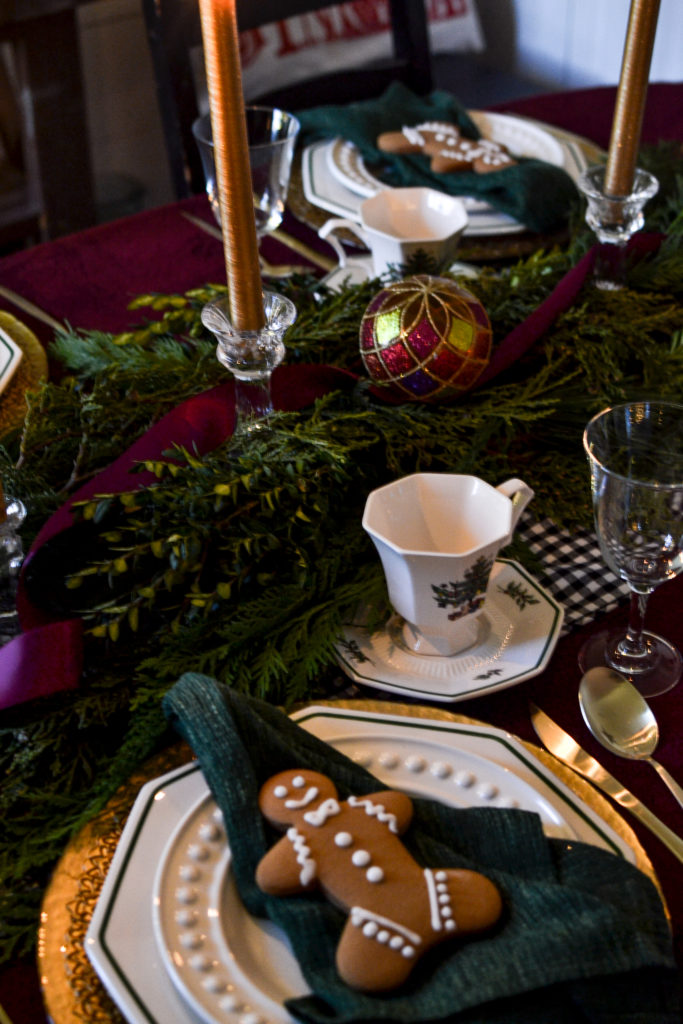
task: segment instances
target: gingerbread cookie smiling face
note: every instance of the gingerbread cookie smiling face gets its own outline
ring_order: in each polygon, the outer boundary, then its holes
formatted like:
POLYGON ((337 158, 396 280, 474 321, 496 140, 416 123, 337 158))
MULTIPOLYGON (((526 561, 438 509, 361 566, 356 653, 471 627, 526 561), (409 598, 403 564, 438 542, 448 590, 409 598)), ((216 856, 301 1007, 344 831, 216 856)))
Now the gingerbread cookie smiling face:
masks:
POLYGON ((399 838, 412 820, 412 802, 406 794, 389 790, 340 802, 333 781, 319 773, 302 769, 279 773, 264 784, 259 797, 260 810, 272 825, 287 832, 259 862, 255 879, 262 890, 273 895, 290 895, 319 889, 348 915, 337 950, 336 963, 341 978, 353 988, 378 992, 391 990, 404 982, 421 956, 436 944, 490 927, 499 917, 503 906, 498 889, 484 876, 474 871, 420 867, 399 838))

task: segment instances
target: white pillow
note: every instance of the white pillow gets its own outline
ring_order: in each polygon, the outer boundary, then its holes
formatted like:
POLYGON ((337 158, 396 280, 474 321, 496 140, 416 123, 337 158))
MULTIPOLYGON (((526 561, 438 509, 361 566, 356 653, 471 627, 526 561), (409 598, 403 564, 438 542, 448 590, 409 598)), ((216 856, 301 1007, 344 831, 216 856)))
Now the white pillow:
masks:
MULTIPOLYGON (((324 71, 330 72, 372 61, 391 53, 388 0, 349 0, 349 2, 241 33, 240 41, 244 95, 249 99, 263 92, 293 83, 324 71)), ((430 40, 433 53, 479 51, 485 46, 478 17, 472 0, 424 0, 427 6, 430 40)))

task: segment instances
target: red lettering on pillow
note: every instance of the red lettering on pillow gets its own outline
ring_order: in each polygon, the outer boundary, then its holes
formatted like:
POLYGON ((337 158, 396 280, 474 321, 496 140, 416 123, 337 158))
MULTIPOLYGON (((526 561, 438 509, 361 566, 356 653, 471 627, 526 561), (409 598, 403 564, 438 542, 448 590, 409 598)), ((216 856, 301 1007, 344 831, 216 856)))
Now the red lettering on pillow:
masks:
POLYGON ((429 21, 446 20, 450 18, 464 16, 467 12, 468 4, 468 0, 426 0, 429 21))
POLYGON ((239 33, 239 38, 240 58, 242 67, 246 67, 257 59, 259 54, 266 44, 262 30, 257 28, 239 33))

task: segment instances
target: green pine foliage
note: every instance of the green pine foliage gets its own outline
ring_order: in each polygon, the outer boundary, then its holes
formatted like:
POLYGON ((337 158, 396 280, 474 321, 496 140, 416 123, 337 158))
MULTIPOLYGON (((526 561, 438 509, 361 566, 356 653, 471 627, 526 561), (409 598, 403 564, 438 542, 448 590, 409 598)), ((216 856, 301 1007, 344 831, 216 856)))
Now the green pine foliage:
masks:
MULTIPOLYGON (((610 402, 655 394, 680 400, 683 392, 683 160, 671 147, 659 147, 646 157, 664 185, 648 210, 648 228, 668 233, 659 251, 631 268, 624 292, 600 292, 587 283, 575 302, 517 365, 490 384, 449 405, 386 404, 364 382, 357 348, 360 317, 381 284, 377 280, 332 293, 304 274, 276 284, 297 306, 298 318, 286 337, 289 362, 335 364, 359 374, 357 387, 329 394, 303 412, 274 414, 267 430, 234 436, 203 457, 183 449, 143 467, 155 474, 154 487, 104 496, 77 508, 78 527, 88 544, 75 542, 63 592, 86 626, 86 670, 81 688, 0 713, 0 954, 7 958, 30 949, 35 939, 41 894, 50 869, 70 838, 145 759, 171 739, 160 711, 160 698, 184 670, 204 671, 239 689, 287 706, 324 695, 340 681, 333 649, 340 627, 362 607, 378 623, 388 612, 380 561, 359 523, 368 491, 402 474, 427 470, 473 473, 495 482, 519 475, 537 492, 532 509, 568 528, 593 522, 581 434, 588 417, 610 402)), ((183 295, 138 297, 139 327, 120 336, 68 330, 56 337, 51 354, 63 366, 63 376, 31 396, 23 428, 0 444, 0 474, 8 491, 23 498, 29 510, 24 539, 26 546, 50 513, 178 403, 221 382, 226 374, 215 359, 215 341, 200 324, 201 307, 224 289, 210 285, 183 295)), ((462 282, 481 299, 491 318, 495 344, 532 312, 591 243, 577 213, 570 243, 462 282)), ((512 553, 535 571, 529 553, 517 542, 512 553)))

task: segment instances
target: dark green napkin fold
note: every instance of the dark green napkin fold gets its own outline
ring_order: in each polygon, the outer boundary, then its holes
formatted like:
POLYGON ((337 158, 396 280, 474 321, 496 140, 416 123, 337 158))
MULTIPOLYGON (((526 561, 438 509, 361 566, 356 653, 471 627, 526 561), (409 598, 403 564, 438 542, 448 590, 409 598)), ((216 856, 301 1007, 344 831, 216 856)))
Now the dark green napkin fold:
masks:
POLYGON ((381 166, 381 179, 394 186, 428 186, 455 195, 472 196, 486 201, 496 209, 513 217, 533 231, 548 232, 556 230, 566 223, 570 208, 578 196, 573 181, 563 169, 535 159, 526 159, 511 167, 486 174, 467 172, 436 174, 430 170, 429 158, 421 155, 386 154, 376 147, 376 138, 384 131, 395 131, 427 121, 443 121, 459 124, 464 135, 479 138, 477 128, 454 97, 444 91, 436 91, 425 97, 418 96, 398 82, 391 85, 380 98, 348 104, 317 107, 296 112, 301 124, 300 142, 305 145, 321 139, 340 137, 355 144, 369 167, 381 166))
POLYGON ((484 873, 501 888, 505 905, 504 917, 491 932, 458 944, 440 946, 423 959, 407 983, 394 993, 376 997, 356 992, 339 980, 334 965, 335 949, 344 921, 344 914, 319 896, 267 897, 254 884, 256 863, 276 839, 256 808, 260 785, 279 770, 300 766, 324 772, 334 779, 342 798, 383 788, 371 774, 304 730, 274 707, 240 695, 204 676, 188 672, 166 695, 163 706, 168 720, 193 748, 224 817, 238 890, 250 914, 270 918, 285 931, 313 994, 286 1003, 293 1017, 311 1024, 361 1024, 373 1021, 484 1024, 672 1024, 678 1020, 677 975, 671 949, 671 938, 658 894, 648 878, 621 858, 586 844, 546 839, 535 813, 487 808, 451 809, 429 800, 416 800, 415 819, 404 839, 423 866, 469 867, 484 873))

